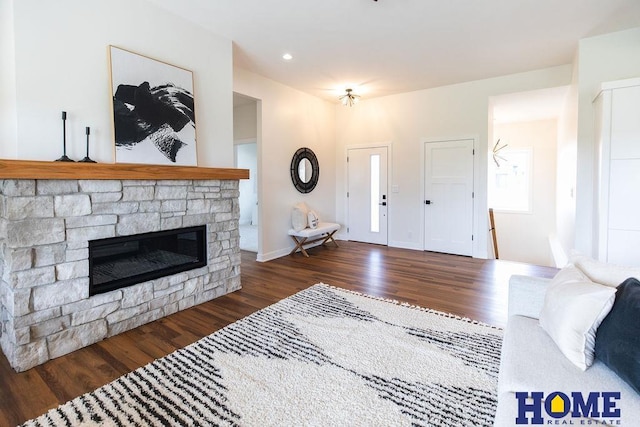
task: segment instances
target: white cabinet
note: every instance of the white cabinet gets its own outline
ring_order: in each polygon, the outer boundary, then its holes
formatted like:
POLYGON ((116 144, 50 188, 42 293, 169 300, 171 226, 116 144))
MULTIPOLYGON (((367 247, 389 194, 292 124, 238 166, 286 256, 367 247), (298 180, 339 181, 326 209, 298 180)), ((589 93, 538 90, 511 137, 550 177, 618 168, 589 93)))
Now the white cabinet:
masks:
POLYGON ((599 190, 597 201, 597 230, 598 258, 602 261, 625 265, 640 266, 640 78, 604 83, 594 102, 596 109, 596 134, 597 138, 599 190))

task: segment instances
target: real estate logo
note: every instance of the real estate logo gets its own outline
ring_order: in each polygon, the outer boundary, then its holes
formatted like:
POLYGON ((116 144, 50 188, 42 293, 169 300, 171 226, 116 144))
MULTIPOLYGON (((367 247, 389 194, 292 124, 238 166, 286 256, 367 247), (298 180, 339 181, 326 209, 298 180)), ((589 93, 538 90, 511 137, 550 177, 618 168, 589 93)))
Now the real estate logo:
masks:
POLYGON ((518 415, 515 420, 517 425, 617 425, 621 425, 620 419, 621 411, 618 405, 620 398, 620 392, 574 392, 566 393, 555 391, 545 396, 543 392, 516 392, 515 396, 518 402, 518 415))

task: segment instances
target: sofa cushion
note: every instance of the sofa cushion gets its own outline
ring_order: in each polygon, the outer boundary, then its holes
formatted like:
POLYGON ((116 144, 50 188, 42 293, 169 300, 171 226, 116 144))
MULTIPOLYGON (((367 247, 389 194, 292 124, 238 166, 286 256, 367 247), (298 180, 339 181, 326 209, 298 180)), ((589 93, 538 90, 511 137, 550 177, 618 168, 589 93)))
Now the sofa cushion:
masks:
POLYGON ((512 275, 509 280, 508 312, 508 316, 517 315, 530 317, 538 319, 544 303, 544 298, 548 287, 552 279, 520 275, 512 275))
POLYGON ((596 336, 595 354, 597 359, 601 361, 615 372, 635 390, 640 394, 640 282, 633 277, 623 282, 618 288, 614 304, 610 312, 601 324, 596 336))
POLYGON ((640 416, 640 396, 614 373, 597 359, 587 371, 582 371, 570 362, 557 348, 552 340, 538 324, 536 319, 520 316, 510 316, 504 336, 501 357, 498 391, 499 401, 495 426, 514 425, 518 407, 515 392, 526 392, 541 391, 545 396, 556 391, 567 393, 574 392, 600 392, 607 391, 620 392, 621 396, 616 406, 621 409, 621 425, 635 425, 640 416), (511 419, 509 425, 497 422, 511 419))
POLYGON ((570 262, 583 272, 591 281, 608 286, 616 287, 625 280, 632 277, 640 280, 640 268, 622 266, 598 261, 576 251, 572 251, 570 258, 570 262))
POLYGON ((540 314, 540 325, 549 335, 564 355, 580 369, 585 370, 593 363, 594 355, 596 330, 613 305, 616 289, 591 282, 583 273, 573 266, 566 266, 552 280, 547 289, 542 310, 540 314))

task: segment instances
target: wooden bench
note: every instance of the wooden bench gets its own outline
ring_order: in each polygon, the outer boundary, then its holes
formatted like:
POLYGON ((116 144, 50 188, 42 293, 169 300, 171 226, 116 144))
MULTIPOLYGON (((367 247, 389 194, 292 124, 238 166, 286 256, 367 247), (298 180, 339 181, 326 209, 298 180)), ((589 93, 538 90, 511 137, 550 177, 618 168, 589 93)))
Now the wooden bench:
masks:
POLYGON ((291 229, 288 231, 288 235, 290 235, 296 244, 295 248, 289 253, 292 255, 299 250, 305 257, 309 257, 308 253, 306 252, 305 247, 319 241, 322 241, 321 245, 325 245, 329 241, 334 243, 338 248, 339 246, 332 236, 340 229, 340 225, 336 223, 332 223, 320 222, 315 229, 308 228, 298 231, 291 229))

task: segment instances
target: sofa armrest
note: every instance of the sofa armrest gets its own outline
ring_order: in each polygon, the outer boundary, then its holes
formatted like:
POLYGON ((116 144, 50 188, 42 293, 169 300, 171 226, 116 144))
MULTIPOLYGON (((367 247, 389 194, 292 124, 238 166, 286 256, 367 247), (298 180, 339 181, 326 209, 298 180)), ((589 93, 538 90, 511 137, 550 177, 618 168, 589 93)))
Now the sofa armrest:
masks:
POLYGON ((508 311, 508 316, 519 315, 528 317, 538 319, 544 303, 544 298, 546 291, 551 279, 519 275, 514 275, 510 277, 509 284, 508 311))

